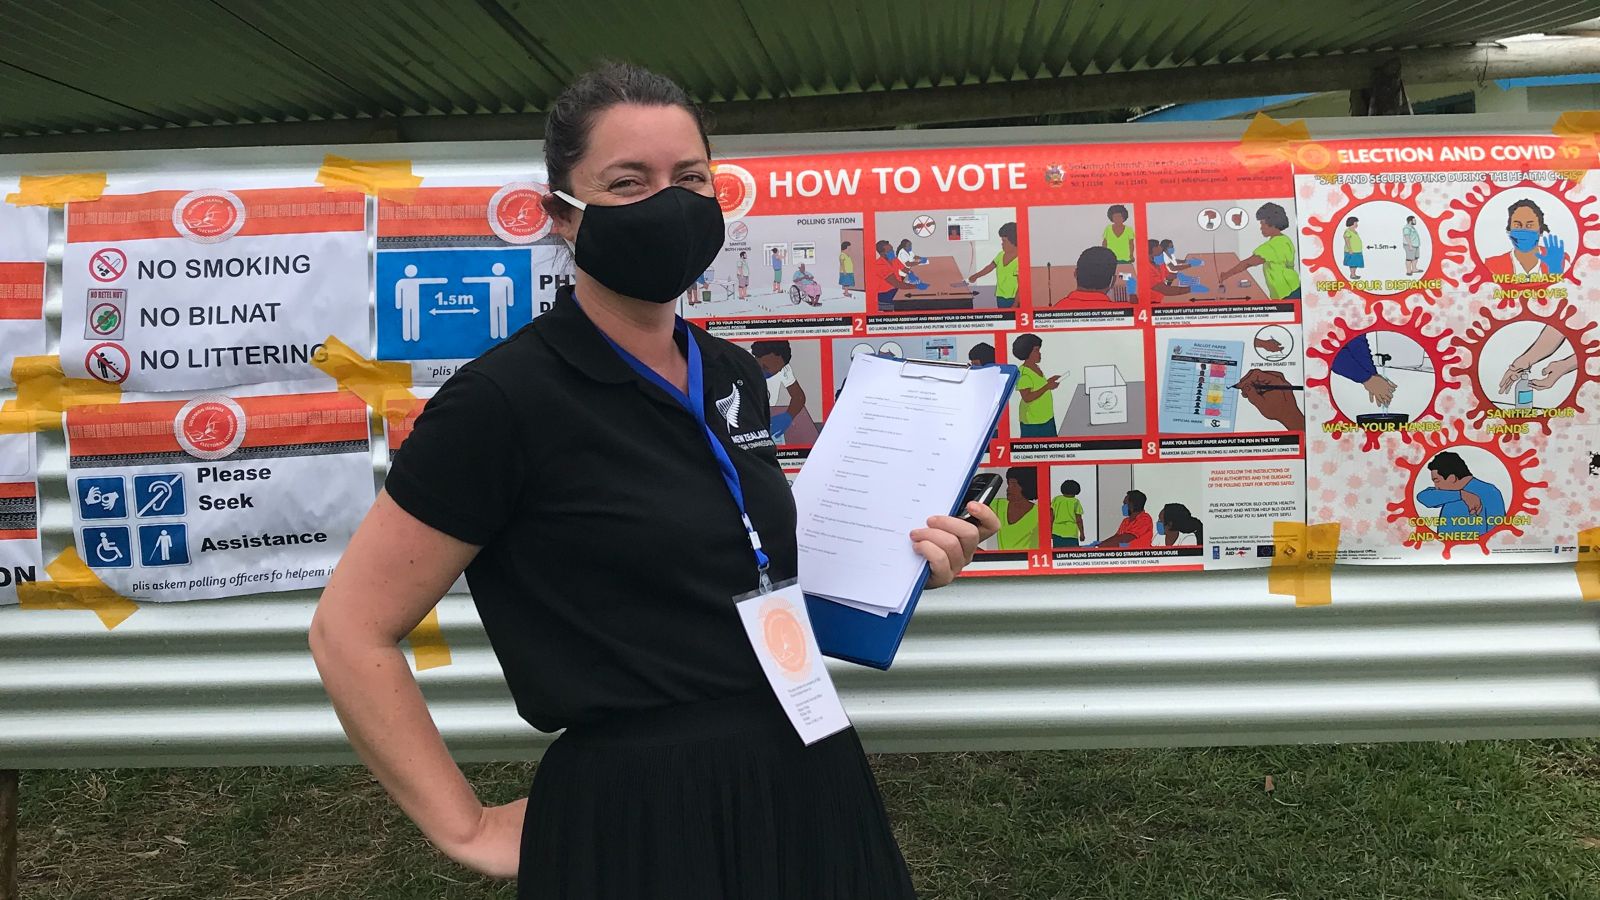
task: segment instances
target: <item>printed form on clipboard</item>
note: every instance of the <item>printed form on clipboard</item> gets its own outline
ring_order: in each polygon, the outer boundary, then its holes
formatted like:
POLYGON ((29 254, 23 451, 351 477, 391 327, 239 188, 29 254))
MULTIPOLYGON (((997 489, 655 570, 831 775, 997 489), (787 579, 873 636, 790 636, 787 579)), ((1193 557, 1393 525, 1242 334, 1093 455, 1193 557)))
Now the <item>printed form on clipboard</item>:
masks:
POLYGON ((914 551, 909 535, 931 516, 951 513, 965 493, 1015 381, 1016 369, 1011 366, 980 367, 863 355, 853 361, 843 390, 793 487, 798 514, 799 578, 805 594, 882 617, 904 614, 927 580, 927 562, 914 551))

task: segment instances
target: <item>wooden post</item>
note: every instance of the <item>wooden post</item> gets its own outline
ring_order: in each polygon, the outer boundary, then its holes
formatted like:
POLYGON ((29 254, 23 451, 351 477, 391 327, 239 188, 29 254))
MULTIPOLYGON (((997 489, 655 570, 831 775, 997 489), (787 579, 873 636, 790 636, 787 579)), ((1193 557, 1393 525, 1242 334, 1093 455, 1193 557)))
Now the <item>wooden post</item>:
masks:
POLYGON ((19 771, 0 769, 0 900, 20 900, 18 864, 18 843, 19 771))

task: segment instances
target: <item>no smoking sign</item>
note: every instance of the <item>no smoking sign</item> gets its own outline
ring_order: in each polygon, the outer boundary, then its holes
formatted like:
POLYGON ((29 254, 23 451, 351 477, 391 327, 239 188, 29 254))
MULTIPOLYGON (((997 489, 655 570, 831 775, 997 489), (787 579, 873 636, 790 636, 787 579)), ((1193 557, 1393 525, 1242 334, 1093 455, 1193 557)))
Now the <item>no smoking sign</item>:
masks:
POLYGON ((124 252, 117 248, 103 248, 92 255, 89 261, 89 270, 92 277, 97 281, 104 283, 115 281, 123 275, 127 266, 127 258, 124 252))

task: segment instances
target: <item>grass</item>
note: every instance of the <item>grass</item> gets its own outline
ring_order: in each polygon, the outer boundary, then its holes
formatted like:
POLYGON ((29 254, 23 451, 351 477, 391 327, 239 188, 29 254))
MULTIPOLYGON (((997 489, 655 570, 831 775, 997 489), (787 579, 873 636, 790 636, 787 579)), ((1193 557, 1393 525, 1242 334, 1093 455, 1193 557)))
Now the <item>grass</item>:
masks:
MULTIPOLYGON (((875 758, 880 783, 923 899, 1022 898, 1029 900, 1261 900, 1600 899, 1600 740, 1323 747, 906 755, 875 758)), ((363 898, 513 898, 512 885, 481 880, 434 854, 362 769, 341 767, 23 772, 21 869, 24 900, 363 898)), ((525 795, 531 765, 470 766, 468 774, 489 803, 525 795)))

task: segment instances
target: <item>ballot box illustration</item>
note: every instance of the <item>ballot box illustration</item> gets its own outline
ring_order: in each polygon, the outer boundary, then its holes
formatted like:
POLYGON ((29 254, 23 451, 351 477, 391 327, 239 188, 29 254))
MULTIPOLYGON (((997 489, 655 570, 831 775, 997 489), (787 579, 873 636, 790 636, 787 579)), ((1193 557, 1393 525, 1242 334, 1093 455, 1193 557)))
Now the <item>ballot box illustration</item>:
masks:
POLYGON ((1084 389, 1089 401, 1090 425, 1108 425, 1125 424, 1128 420, 1128 385, 1117 365, 1093 365, 1084 367, 1083 381, 1084 389))

